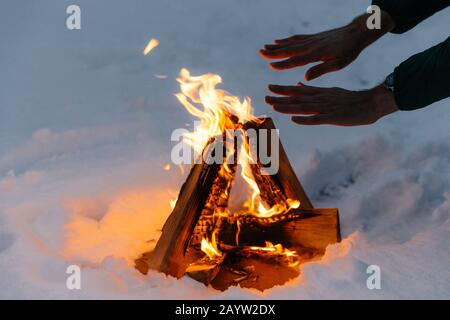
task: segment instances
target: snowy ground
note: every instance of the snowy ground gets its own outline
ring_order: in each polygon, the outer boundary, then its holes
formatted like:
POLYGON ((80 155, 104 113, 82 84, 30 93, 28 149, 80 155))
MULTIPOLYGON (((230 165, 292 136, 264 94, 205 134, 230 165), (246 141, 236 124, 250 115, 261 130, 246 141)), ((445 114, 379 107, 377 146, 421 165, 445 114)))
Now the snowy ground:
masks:
MULTIPOLYGON (((287 119, 272 112, 262 101, 267 83, 294 83, 302 79, 304 69, 280 73, 270 71, 256 53, 263 43, 294 33, 310 33, 344 24, 370 4, 359 0, 332 1, 285 0, 281 2, 257 0, 229 1, 194 0, 190 1, 76 1, 82 8, 82 31, 69 31, 65 28, 66 6, 74 2, 52 0, 28 2, 2 0, 0 4, 0 33, 2 40, 0 58, 0 298, 286 298, 290 299, 347 298, 450 298, 450 216, 450 101, 444 101, 421 111, 397 113, 368 128, 298 127, 287 119), (235 288, 221 294, 188 278, 177 280, 153 272, 144 278, 131 267, 133 258, 152 247, 162 224, 170 211, 169 200, 176 196, 182 177, 176 170, 164 171, 161 167, 170 161, 170 131, 193 121, 172 95, 178 90, 175 78, 181 67, 186 67, 196 74, 211 72, 222 75, 225 89, 237 95, 252 97, 257 115, 267 114, 273 117, 281 131, 282 141, 316 207, 338 207, 341 213, 342 243, 328 247, 324 260, 302 266, 302 276, 284 286, 261 293, 235 288), (67 265, 74 263, 82 266, 82 290, 68 291, 65 285, 67 265), (382 273, 382 290, 366 289, 366 267, 373 264, 379 265, 382 273), (152 36, 162 42, 149 56, 142 56, 142 49, 152 36), (155 74, 168 75, 167 79, 158 79, 155 74)), ((445 39, 448 35, 448 9, 404 35, 388 35, 366 51, 346 70, 317 79, 315 85, 361 89, 375 85, 405 58, 445 39)))

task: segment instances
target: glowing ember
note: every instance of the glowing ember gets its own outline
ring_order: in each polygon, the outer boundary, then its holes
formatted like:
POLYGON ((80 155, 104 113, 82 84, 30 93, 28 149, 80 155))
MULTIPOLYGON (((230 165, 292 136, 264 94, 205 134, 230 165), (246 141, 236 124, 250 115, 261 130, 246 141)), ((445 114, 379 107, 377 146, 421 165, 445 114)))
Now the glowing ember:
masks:
POLYGON ((267 253, 273 255, 280 255, 285 257, 288 261, 289 266, 293 267, 299 264, 299 262, 297 258, 297 253, 294 251, 285 248, 280 244, 273 245, 270 241, 266 241, 266 246, 264 247, 252 246, 248 249, 255 252, 256 253, 267 253))
POLYGON ((148 55, 151 51, 159 45, 159 40, 152 38, 148 43, 144 49, 143 52, 144 55, 148 55))

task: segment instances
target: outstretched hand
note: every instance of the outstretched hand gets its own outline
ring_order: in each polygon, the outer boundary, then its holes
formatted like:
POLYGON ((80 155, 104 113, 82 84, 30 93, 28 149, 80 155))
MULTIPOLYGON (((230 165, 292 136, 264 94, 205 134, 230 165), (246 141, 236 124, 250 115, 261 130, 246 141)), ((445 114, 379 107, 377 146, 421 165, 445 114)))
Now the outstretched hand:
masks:
POLYGON ((267 103, 273 106, 274 110, 282 113, 296 115, 291 118, 296 124, 313 125, 330 124, 344 126, 352 126, 372 124, 382 117, 398 110, 393 93, 382 85, 366 91, 351 91, 338 88, 323 88, 307 86, 300 84, 296 86, 291 86, 269 85, 269 90, 278 95, 282 95, 282 97, 268 96, 265 99, 267 103))
POLYGON ((346 27, 311 35, 296 35, 289 38, 279 40, 275 40, 275 44, 267 44, 259 53, 264 57, 270 59, 285 59, 280 61, 270 63, 271 68, 278 70, 283 70, 306 65, 313 62, 323 62, 309 69, 305 75, 305 80, 312 80, 326 73, 339 70, 343 68, 355 60, 363 49, 362 45, 358 39, 359 35, 357 31, 350 28, 346 27))
POLYGON ((395 25, 388 13, 382 12, 382 29, 369 30, 366 25, 368 15, 363 15, 356 18, 349 24, 343 27, 311 35, 295 35, 286 39, 274 40, 275 44, 266 44, 260 53, 264 58, 271 59, 283 59, 280 61, 270 63, 271 67, 276 70, 283 70, 307 65, 311 63, 322 62, 310 68, 305 75, 305 79, 309 81, 329 72, 340 70, 348 65, 358 57, 362 50, 386 33, 393 29, 395 25))
MULTIPOLYGON (((283 97, 266 96, 266 102, 279 112, 293 115, 292 119, 296 124, 312 125, 328 124, 346 126, 364 125, 374 123, 380 118, 398 110, 393 93, 382 85, 369 90, 361 91, 351 91, 338 88, 322 88, 307 86, 300 83, 296 86, 269 85, 269 90, 283 97)), ((281 59, 281 61, 270 63, 271 67, 276 70, 283 70, 301 66, 316 62, 322 62, 308 69, 305 75, 305 80, 312 80, 326 73, 342 69, 356 59, 362 50, 395 27, 394 21, 386 12, 382 11, 381 16, 381 29, 368 29, 366 23, 368 15, 362 15, 356 18, 347 26, 311 35, 296 35, 285 39, 275 40, 275 44, 267 44, 259 53, 264 57, 270 59, 281 59)))

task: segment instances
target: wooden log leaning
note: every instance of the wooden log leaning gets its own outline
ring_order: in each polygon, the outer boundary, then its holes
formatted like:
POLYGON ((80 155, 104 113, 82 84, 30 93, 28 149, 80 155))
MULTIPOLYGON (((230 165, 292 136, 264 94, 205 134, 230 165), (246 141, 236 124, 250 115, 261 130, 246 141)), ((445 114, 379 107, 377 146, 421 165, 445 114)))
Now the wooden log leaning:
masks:
MULTIPOLYGON (((314 208, 292 167, 282 144, 279 138, 277 137, 279 144, 279 168, 277 173, 270 176, 279 186, 282 190, 285 196, 292 199, 301 201, 300 208, 304 210, 311 210, 314 208)), ((272 119, 270 118, 264 118, 260 123, 250 123, 246 124, 246 128, 252 128, 257 131, 262 129, 271 130, 275 130, 276 128, 272 119)), ((271 139, 267 139, 267 148, 269 154, 272 149, 271 144, 271 139)))
POLYGON ((191 262, 186 252, 187 246, 191 238, 193 230, 199 218, 200 213, 209 194, 212 188, 212 184, 217 175, 220 165, 214 164, 210 165, 203 163, 193 165, 186 181, 182 187, 175 207, 163 227, 161 236, 156 245, 154 250, 147 261, 149 268, 157 270, 173 276, 179 278, 183 276, 187 267, 191 262))

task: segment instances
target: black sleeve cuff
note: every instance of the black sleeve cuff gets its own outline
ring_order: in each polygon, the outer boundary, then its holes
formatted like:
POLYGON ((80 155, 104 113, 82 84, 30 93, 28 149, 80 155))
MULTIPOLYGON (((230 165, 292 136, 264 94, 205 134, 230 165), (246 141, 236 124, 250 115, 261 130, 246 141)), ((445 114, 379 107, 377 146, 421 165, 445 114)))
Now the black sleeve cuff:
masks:
POLYGON ((450 37, 443 42, 435 46, 413 56, 400 64, 394 71, 394 94, 397 105, 400 110, 415 110, 426 106, 450 96, 450 37))
POLYGON ((371 5, 376 5, 389 14, 396 23, 396 28, 390 32, 400 34, 413 28, 418 24, 435 13, 445 8, 450 5, 450 0, 429 0, 425 1, 421 0, 373 0, 371 5))

